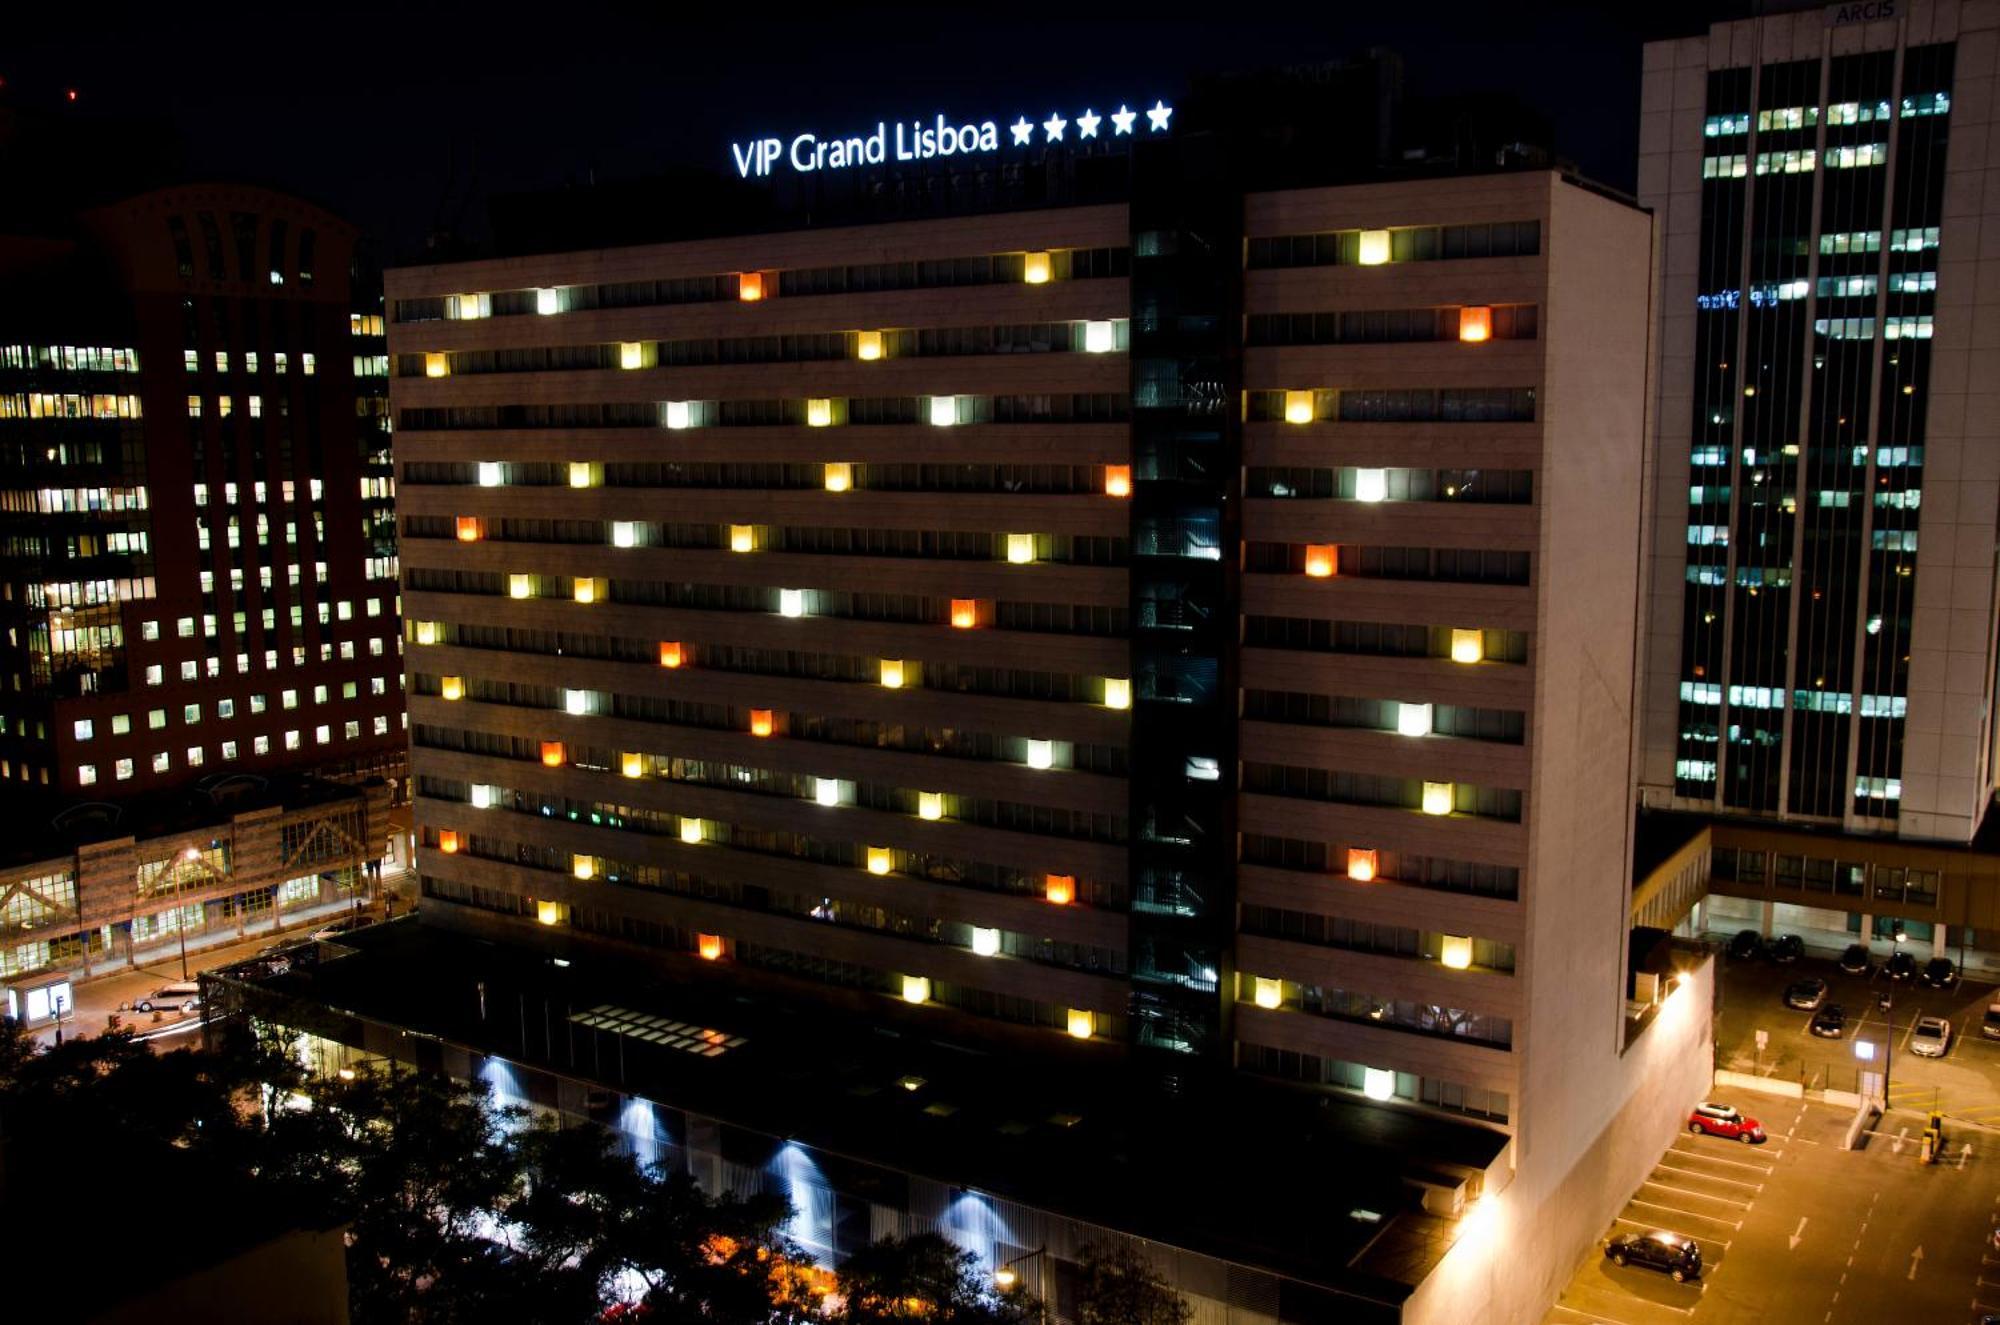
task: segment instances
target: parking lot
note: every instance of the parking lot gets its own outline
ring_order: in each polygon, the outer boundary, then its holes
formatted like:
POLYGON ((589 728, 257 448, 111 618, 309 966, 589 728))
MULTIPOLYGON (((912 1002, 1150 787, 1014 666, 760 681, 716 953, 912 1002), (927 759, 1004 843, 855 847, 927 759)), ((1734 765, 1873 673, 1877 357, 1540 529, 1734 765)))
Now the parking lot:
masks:
POLYGON ((1717 1067, 1803 1084, 1807 1089, 1856 1090, 1862 1066, 1855 1053, 1856 1039, 1873 1044, 1876 1059, 1864 1066, 1876 1071, 1886 1058, 1890 1108, 1923 1113, 1936 1109, 1956 1120, 2000 1126, 2000 1040, 1984 1038, 1980 1030, 1986 1008, 1996 997, 1995 985, 1967 977, 1950 991, 1889 982, 1878 964, 1866 977, 1842 973, 1833 960, 1810 954, 1791 964, 1718 957, 1720 1000, 1716 1023, 1717 1067), (1841 1004, 1848 1016, 1840 1039, 1823 1039, 1807 1032, 1813 1013, 1786 1007, 1782 998, 1788 984, 1813 977, 1828 981, 1825 1002, 1841 1004), (1953 1027, 1951 1041, 1943 1059, 1925 1059, 1909 1052, 1910 1033, 1918 1016, 1943 1016, 1953 1027), (1885 1013, 1877 1008, 1877 996, 1888 992, 1893 1006, 1885 1013), (1761 1050, 1755 1036, 1760 1029, 1767 1035, 1761 1050))

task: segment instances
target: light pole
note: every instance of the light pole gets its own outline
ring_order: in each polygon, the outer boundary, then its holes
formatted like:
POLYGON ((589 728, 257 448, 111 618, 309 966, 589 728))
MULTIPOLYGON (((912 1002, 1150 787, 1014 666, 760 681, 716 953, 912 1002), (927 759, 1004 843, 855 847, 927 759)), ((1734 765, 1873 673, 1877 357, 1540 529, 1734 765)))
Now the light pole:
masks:
MULTIPOLYGON (((1021 1286, 1021 1274, 1013 1267, 1043 1256, 1047 1249, 1046 1245, 1007 1261, 996 1268, 993 1276, 995 1287, 1003 1294, 1011 1294, 1021 1286)), ((1046 1302, 1037 1295, 1041 1317, 1046 1320, 1046 1302)))
MULTIPOLYGON (((180 965, 183 983, 189 979, 185 930, 187 921, 185 904, 181 900, 181 895, 186 889, 187 875, 184 869, 179 875, 180 886, 176 891, 176 930, 179 942, 180 965)), ((199 853, 195 847, 189 847, 184 850, 180 858, 184 865, 190 865, 199 859, 199 853)))

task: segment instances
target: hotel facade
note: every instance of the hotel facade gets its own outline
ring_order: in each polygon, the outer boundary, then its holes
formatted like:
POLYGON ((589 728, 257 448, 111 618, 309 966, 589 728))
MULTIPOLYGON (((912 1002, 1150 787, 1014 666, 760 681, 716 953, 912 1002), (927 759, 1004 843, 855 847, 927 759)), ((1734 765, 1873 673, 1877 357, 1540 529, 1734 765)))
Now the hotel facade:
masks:
POLYGON ((899 1035, 959 1038, 1053 1065, 1129 1062, 1137 1075, 1239 1072, 1497 1135, 1506 1160, 1453 1191, 1441 1246, 1478 1228, 1490 1249, 1432 1259, 1407 1282, 1403 1319, 1526 1319, 1542 1310, 1707 1078, 1706 1017, 1662 1017, 1634 1035, 1625 965, 1652 228, 1647 214, 1554 171, 1269 191, 1200 188, 1194 149, 1138 156, 1130 201, 404 268, 387 277, 422 922, 574 960, 634 962, 673 985, 785 991, 899 1035))
POLYGON ((1915 0, 1893 6, 1838 6, 1730 23, 1646 48, 1639 196, 1659 216, 1661 243, 1654 489, 1640 745, 1642 805, 1714 820, 1714 891, 1694 927, 1798 932, 1820 947, 1908 942, 1970 964, 1994 964, 2000 901, 1987 880, 1985 824, 1995 784, 1996 552, 2000 467, 1992 404, 1994 301, 1984 282, 1980 227, 1992 214, 1991 167, 1984 150, 2000 56, 2000 17, 1986 4, 1915 0))

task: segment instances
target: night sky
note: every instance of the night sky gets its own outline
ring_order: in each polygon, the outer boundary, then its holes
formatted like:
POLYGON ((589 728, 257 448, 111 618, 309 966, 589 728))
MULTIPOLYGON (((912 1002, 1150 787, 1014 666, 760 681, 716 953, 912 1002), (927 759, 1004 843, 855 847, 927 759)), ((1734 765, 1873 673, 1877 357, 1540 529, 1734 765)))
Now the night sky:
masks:
POLYGON ((1710 19, 1739 16, 1745 5, 1709 0, 1675 6, 1381 3, 1164 5, 1121 3, 884 7, 826 4, 806 13, 753 4, 548 4, 518 15, 504 6, 132 6, 130 11, 63 4, 16 5, 0 38, 0 74, 13 101, 54 106, 74 85, 80 113, 165 118, 180 134, 188 177, 230 177, 273 185, 325 203, 378 236, 390 258, 413 259, 433 228, 482 234, 488 194, 652 173, 670 165, 729 169, 729 140, 947 112, 972 120, 1177 94, 1191 75, 1342 58, 1382 44, 1403 54, 1411 92, 1508 92, 1550 117, 1557 151, 1614 188, 1632 188, 1642 41, 1700 33, 1710 19))

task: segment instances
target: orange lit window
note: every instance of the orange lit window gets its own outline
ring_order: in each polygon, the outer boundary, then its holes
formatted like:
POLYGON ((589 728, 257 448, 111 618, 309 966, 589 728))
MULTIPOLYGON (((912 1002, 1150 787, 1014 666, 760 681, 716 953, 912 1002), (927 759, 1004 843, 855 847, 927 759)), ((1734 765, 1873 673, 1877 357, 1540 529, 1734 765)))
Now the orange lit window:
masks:
POLYGON ((1046 876, 1045 896, 1047 901, 1056 905, 1067 905, 1074 901, 1075 893, 1075 880, 1072 875, 1050 874, 1046 876))
POLYGON ((483 536, 482 522, 478 517, 460 516, 456 519, 456 535, 458 540, 468 542, 479 541, 483 536))
POLYGON ((1347 874, 1350 879, 1363 882, 1373 881, 1377 873, 1377 851, 1373 849, 1349 848, 1347 852, 1347 874))
POLYGON ((683 665, 684 658, 683 645, 679 642, 663 642, 659 646, 659 662, 662 667, 669 668, 677 668, 683 665))
POLYGON ((559 767, 564 763, 565 757, 564 744, 559 741, 543 741, 541 745, 541 760, 544 765, 550 767, 559 767))
POLYGON ((1486 306, 1467 306, 1461 308, 1459 322, 1459 338, 1462 342, 1475 343, 1488 341, 1492 334, 1492 309, 1486 306))
POLYGON ((754 736, 766 737, 771 735, 774 728, 773 711, 769 709, 752 709, 750 713, 750 731, 754 736))
POLYGON ((739 276, 739 299, 744 302, 754 302, 763 299, 765 294, 764 276, 762 272, 745 272, 739 276))
POLYGON ((456 854, 460 848, 460 841, 459 834, 455 831, 446 830, 439 833, 439 850, 446 854, 456 854))
POLYGON ((1336 545, 1308 544, 1306 548, 1304 563, 1304 572, 1308 577, 1323 578, 1334 576, 1336 569, 1336 545))
POLYGON ((1106 465, 1104 490, 1107 495, 1115 497, 1125 497, 1131 494, 1131 467, 1127 465, 1106 465))
POLYGON ((969 629, 976 627, 978 622, 977 600, 961 599, 951 599, 950 616, 951 624, 954 628, 969 629))
POLYGON ((723 954, 723 941, 720 936, 711 934, 697 934, 698 955, 704 960, 713 961, 720 959, 723 954))

